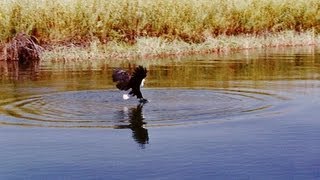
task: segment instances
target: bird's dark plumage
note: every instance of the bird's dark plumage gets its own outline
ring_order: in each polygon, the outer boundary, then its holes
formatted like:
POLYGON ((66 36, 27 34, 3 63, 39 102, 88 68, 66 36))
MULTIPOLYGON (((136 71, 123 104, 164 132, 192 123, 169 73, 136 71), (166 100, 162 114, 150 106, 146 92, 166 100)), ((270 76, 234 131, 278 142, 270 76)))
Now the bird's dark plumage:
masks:
POLYGON ((113 80, 113 82, 118 82, 116 86, 117 88, 121 90, 125 90, 125 91, 129 89, 130 89, 128 85, 129 85, 129 82, 131 77, 128 72, 125 71, 121 69, 115 69, 113 72, 112 76, 113 80))
POLYGON ((143 79, 146 78, 147 74, 147 69, 142 66, 138 66, 131 75, 127 72, 121 69, 115 69, 112 74, 113 82, 117 82, 117 83, 116 87, 121 90, 127 91, 127 90, 131 89, 131 90, 128 95, 135 96, 141 100, 144 100, 142 94, 140 90, 140 86, 142 82, 143 79))

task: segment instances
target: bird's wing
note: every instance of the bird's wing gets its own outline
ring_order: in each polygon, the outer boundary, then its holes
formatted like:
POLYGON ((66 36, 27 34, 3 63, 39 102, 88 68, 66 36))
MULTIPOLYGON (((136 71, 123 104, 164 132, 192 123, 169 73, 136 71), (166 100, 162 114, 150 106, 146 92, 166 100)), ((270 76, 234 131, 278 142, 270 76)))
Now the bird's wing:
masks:
POLYGON ((132 88, 132 89, 129 93, 130 95, 135 96, 140 99, 143 98, 140 88, 140 87, 137 88, 136 87, 132 88))
POLYGON ((129 87, 133 89, 130 91, 132 92, 128 93, 134 96, 137 96, 137 98, 143 98, 140 89, 140 85, 143 79, 146 78, 147 74, 147 72, 146 68, 142 67, 143 66, 138 66, 133 73, 130 79, 129 83, 129 87))
POLYGON ((115 69, 113 72, 112 76, 113 82, 118 82, 116 86, 118 89, 123 90, 127 90, 131 88, 127 85, 129 85, 130 77, 129 73, 121 69, 115 69))

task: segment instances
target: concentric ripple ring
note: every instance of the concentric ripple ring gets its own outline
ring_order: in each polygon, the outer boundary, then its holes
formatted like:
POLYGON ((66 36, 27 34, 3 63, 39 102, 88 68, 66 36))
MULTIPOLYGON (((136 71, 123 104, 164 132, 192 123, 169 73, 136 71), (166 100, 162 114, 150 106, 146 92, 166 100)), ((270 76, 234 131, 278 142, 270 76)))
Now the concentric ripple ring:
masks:
POLYGON ((272 109, 283 100, 283 98, 269 93, 247 90, 221 89, 144 89, 144 95, 150 102, 143 105, 139 104, 136 98, 132 98, 126 101, 122 99, 122 93, 116 90, 71 91, 23 97, 15 99, 7 99, 0 102, 0 113, 4 115, 4 119, 0 120, 0 124, 5 125, 73 128, 77 127, 88 128, 114 128, 132 123, 132 118, 137 118, 144 122, 147 126, 163 126, 182 125, 204 123, 211 123, 236 119, 243 118, 250 116, 257 116, 272 112, 272 109))

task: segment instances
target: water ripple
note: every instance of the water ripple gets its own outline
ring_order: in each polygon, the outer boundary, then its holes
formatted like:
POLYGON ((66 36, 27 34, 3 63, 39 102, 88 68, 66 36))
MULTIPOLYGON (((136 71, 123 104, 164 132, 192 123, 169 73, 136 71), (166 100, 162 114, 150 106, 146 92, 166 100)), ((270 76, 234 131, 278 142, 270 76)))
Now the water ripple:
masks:
POLYGON ((4 115, 4 119, 0 120, 0 124, 7 125, 27 126, 50 127, 65 127, 73 128, 77 127, 90 128, 120 128, 129 126, 132 122, 132 118, 140 118, 141 121, 148 126, 163 126, 182 125, 202 123, 211 123, 224 121, 261 115, 268 113, 275 113, 276 105, 283 100, 283 98, 269 93, 248 90, 220 89, 209 89, 205 90, 197 89, 146 89, 143 94, 151 101, 143 106, 138 104, 135 98, 126 101, 122 100, 121 92, 114 90, 78 91, 54 93, 13 99, 7 99, 0 102, 0 113, 4 115))

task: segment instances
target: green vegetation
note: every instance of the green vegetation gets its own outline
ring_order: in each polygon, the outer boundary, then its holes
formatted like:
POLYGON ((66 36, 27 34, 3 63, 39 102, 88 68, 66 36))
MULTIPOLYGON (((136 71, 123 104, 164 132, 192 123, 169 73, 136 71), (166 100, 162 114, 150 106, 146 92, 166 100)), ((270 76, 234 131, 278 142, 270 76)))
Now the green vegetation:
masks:
POLYGON ((82 55, 77 51, 81 50, 83 55, 87 56, 94 51, 100 56, 117 57, 138 57, 152 55, 163 55, 218 51, 243 48, 253 48, 269 46, 314 44, 319 42, 320 22, 320 0, 182 0, 178 1, 168 0, 107 0, 58 0, 54 1, 48 0, 9 0, 0 2, 0 43, 6 42, 18 32, 25 32, 38 38, 41 44, 54 51, 45 53, 45 58, 54 58, 63 56, 65 52, 70 51, 82 55))

